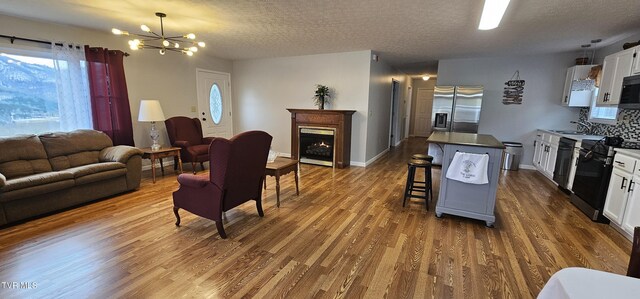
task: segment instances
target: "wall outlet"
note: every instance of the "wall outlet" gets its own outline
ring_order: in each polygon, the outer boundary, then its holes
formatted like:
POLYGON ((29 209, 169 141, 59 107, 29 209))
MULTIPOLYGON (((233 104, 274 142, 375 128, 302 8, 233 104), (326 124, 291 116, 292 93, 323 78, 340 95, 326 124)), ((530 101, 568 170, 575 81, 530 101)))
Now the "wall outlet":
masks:
POLYGON ((196 111, 196 106, 191 106, 191 112, 195 113, 196 111))

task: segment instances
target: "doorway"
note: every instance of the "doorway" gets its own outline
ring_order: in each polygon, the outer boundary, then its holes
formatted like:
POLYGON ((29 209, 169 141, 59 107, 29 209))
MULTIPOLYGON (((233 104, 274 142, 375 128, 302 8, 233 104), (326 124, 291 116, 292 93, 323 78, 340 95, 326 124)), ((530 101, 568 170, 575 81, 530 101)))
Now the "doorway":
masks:
POLYGON ((398 102, 399 94, 399 82, 393 79, 392 80, 392 84, 391 107, 390 127, 389 138, 389 148, 397 145, 400 135, 397 131, 398 125, 397 123, 399 118, 398 115, 398 110, 399 100, 398 102))
POLYGON ((416 102, 414 122, 413 127, 414 129, 413 136, 428 137, 431 132, 431 118, 434 92, 433 88, 418 88, 416 95, 416 102))
POLYGON ((197 89, 198 111, 198 117, 202 124, 203 135, 206 137, 218 137, 231 138, 233 134, 232 107, 230 88, 230 74, 201 69, 197 69, 197 89))

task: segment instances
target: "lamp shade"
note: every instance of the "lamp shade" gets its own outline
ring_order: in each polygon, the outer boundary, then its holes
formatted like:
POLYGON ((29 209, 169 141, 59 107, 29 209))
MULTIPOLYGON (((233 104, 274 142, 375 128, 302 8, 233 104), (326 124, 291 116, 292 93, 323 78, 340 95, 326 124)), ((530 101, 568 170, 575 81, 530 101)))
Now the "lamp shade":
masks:
POLYGON ((138 121, 147 122, 164 121, 165 117, 160 104, 158 100, 141 100, 138 121))

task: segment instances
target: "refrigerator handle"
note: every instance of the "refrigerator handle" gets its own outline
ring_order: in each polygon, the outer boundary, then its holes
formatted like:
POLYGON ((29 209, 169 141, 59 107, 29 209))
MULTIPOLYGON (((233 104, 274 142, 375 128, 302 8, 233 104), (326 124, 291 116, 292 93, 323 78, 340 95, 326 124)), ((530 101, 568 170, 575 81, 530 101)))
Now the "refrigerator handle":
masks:
POLYGON ((454 132, 454 123, 457 97, 457 93, 458 89, 457 86, 454 86, 453 94, 452 98, 453 98, 451 110, 450 124, 451 124, 449 128, 448 127, 448 131, 453 132, 454 132))

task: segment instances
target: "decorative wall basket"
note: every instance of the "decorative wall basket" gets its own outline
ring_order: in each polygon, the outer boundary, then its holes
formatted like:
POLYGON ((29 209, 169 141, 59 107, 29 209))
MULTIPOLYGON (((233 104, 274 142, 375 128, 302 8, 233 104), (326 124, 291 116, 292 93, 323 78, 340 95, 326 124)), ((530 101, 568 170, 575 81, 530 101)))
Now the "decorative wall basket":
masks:
POLYGON ((503 96, 503 104, 507 105, 514 104, 522 104, 522 98, 524 90, 525 80, 521 80, 519 76, 519 71, 517 70, 511 78, 505 84, 503 96))

